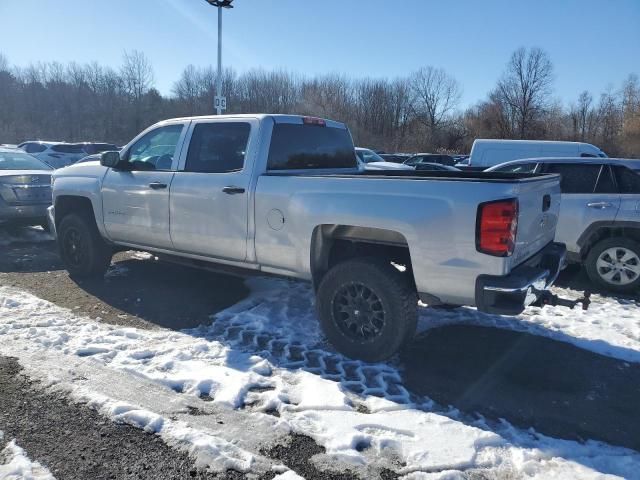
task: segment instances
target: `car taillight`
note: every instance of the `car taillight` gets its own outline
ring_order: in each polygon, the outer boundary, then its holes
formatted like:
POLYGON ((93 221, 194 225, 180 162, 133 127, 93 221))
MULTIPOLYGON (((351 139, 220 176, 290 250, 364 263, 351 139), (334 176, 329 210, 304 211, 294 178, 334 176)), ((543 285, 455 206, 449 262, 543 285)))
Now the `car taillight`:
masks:
POLYGON ((503 257, 510 256, 513 252, 515 245, 517 229, 518 205, 517 199, 509 199, 483 203, 478 207, 476 233, 476 247, 478 251, 490 255, 503 257))
POLYGON ((303 117, 302 120, 304 125, 311 125, 322 126, 322 127, 326 126, 326 123, 324 119, 313 117, 303 117))

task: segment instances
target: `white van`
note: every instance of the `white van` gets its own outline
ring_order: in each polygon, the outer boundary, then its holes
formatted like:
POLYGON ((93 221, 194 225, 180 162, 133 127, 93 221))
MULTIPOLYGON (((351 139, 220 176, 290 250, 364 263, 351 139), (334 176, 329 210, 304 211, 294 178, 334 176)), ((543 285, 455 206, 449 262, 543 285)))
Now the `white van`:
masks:
POLYGON ((469 162, 470 167, 489 167, 513 160, 544 157, 600 157, 607 158, 606 154, 597 147, 588 143, 561 141, 499 140, 491 139, 476 139, 473 144, 470 155, 469 162))

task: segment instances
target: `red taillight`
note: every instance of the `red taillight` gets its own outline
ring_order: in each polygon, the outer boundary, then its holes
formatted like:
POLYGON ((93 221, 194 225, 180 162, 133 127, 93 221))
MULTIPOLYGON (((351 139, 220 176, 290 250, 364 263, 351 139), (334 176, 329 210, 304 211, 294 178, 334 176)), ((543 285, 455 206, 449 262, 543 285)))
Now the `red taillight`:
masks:
POLYGON ((510 256, 514 251, 517 229, 518 203, 517 199, 510 199, 491 202, 481 204, 478 209, 476 233, 476 248, 480 252, 495 256, 510 256))
POLYGON ((303 124, 307 125, 311 125, 322 126, 322 127, 326 126, 326 123, 324 119, 313 117, 303 117, 303 124))

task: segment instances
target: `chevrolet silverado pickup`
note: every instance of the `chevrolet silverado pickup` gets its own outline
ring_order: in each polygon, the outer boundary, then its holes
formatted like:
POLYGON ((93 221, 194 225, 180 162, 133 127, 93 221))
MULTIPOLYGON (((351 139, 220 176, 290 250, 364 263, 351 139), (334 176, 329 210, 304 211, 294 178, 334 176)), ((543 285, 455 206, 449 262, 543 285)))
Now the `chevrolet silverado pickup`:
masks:
POLYGON ((563 264, 565 245, 553 243, 560 203, 558 175, 413 171, 367 171, 359 169, 350 132, 343 123, 311 117, 261 114, 181 118, 161 122, 142 132, 119 152, 103 152, 100 163, 90 162, 59 169, 53 175, 53 204, 48 214, 65 266, 73 277, 104 275, 115 249, 128 248, 155 252, 159 257, 203 268, 220 269, 231 272, 274 274, 313 282, 319 319, 329 341, 343 354, 373 362, 390 357, 412 338, 416 327, 418 300, 430 305, 469 305, 485 312, 513 315, 534 303, 547 303, 552 296, 547 292, 563 264))

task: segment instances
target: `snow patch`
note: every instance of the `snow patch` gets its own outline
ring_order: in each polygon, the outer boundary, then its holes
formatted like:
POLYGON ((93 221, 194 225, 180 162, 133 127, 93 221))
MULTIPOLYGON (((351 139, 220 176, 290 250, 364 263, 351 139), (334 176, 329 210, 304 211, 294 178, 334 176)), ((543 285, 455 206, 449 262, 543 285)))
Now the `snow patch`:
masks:
MULTIPOLYGON (((24 450, 17 445, 15 440, 11 440, 0 452, 0 479, 7 480, 55 480, 52 474, 44 467, 39 462, 29 459, 24 450)), ((0 430, 0 442, 3 438, 3 434, 0 430)))

